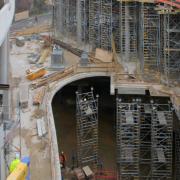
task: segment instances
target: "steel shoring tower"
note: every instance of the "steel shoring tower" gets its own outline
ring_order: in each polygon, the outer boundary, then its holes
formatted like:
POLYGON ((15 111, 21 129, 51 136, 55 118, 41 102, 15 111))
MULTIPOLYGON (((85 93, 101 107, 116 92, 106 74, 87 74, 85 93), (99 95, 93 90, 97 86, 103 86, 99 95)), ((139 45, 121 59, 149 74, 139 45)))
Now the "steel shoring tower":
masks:
POLYGON ((101 48, 103 48, 103 49, 111 51, 112 35, 112 0, 101 0, 102 5, 101 6, 101 19, 100 23, 101 27, 101 48))
POLYGON ((70 18, 70 16, 69 9, 70 11, 69 6, 69 1, 71 0, 60 0, 62 1, 61 6, 62 4, 61 10, 62 8, 62 16, 63 14, 62 20, 63 34, 65 34, 66 38, 69 34, 69 30, 70 20, 69 22, 70 18))
POLYGON ((142 39, 140 36, 140 48, 142 48, 140 51, 140 59, 142 67, 141 68, 142 71, 146 68, 150 67, 157 68, 159 64, 160 58, 160 34, 159 36, 160 30, 160 15, 154 10, 155 6, 154 4, 150 3, 140 3, 140 27, 139 32, 142 37, 143 35, 142 39))
POLYGON ((114 38, 113 40, 115 41, 116 51, 117 52, 119 53, 120 51, 120 3, 114 0, 113 0, 112 5, 112 28, 113 38, 114 38))
POLYGON ((54 25, 56 30, 57 36, 69 37, 70 36, 75 36, 76 32, 76 1, 66 0, 55 0, 55 5, 54 10, 55 14, 54 16, 55 20, 54 21, 54 25), (61 34, 58 34, 59 33, 61 34))
POLYGON ((151 122, 152 118, 151 113, 152 115, 152 109, 151 104, 140 104, 140 175, 141 179, 150 179, 151 171, 151 122))
POLYGON ((85 42, 86 43, 87 43, 89 38, 88 35, 89 31, 88 29, 88 25, 89 9, 89 1, 87 0, 80 0, 80 9, 81 13, 80 11, 81 15, 80 13, 81 17, 81 25, 80 23, 81 27, 81 38, 82 38, 81 40, 85 42))
POLYGON ((152 150, 151 148, 152 154, 152 161, 151 166, 152 164, 151 170, 152 174, 151 175, 153 180, 164 180, 164 179, 168 180, 172 179, 172 149, 173 133, 172 135, 173 129, 173 117, 172 112, 169 105, 154 104, 153 106, 152 119, 152 124, 151 128, 152 136, 151 140, 152 144, 152 150))
POLYGON ((68 20, 69 24, 69 28, 68 26, 69 30, 69 35, 70 33, 71 37, 75 37, 76 35, 77 26, 76 13, 76 0, 72 1, 73 0, 68 0, 70 1, 66 3, 68 4, 67 8, 69 8, 69 22, 68 20))
POLYGON ((63 11, 63 0, 54 0, 53 16, 53 23, 55 34, 54 32, 55 37, 57 37, 61 36, 62 33, 63 35, 63 28, 64 30, 63 25, 63 15, 62 17, 63 11))
POLYGON ((120 101, 122 100, 117 98, 117 123, 116 121, 117 146, 118 167, 119 179, 127 180, 134 179, 138 179, 140 174, 139 160, 140 158, 140 128, 139 123, 140 125, 140 116, 139 112, 138 105, 137 103, 123 103, 120 101))
POLYGON ((176 131, 175 134, 175 167, 176 165, 175 170, 176 180, 179 180, 180 178, 180 132, 178 131, 176 131))
POLYGON ((78 163, 80 166, 89 165, 94 168, 98 167, 97 166, 98 156, 98 96, 96 100, 94 97, 93 90, 89 91, 91 92, 84 93, 80 93, 76 92, 76 108, 77 128, 77 133, 78 153, 78 163))
POLYGON ((92 46, 93 50, 94 49, 101 46, 100 39, 101 38, 100 33, 100 23, 101 13, 100 15, 101 11, 101 0, 90 0, 89 3, 89 42, 92 46))
POLYGON ((174 80, 178 80, 176 81, 180 82, 180 13, 175 14, 171 14, 171 12, 164 14, 164 72, 166 79, 166 81, 172 82, 174 80))
POLYGON ((121 52, 121 56, 124 61, 127 62, 134 60, 136 61, 137 55, 137 16, 136 8, 137 6, 136 2, 125 2, 122 0, 120 2, 120 28, 121 36, 120 34, 121 41, 120 39, 121 52))

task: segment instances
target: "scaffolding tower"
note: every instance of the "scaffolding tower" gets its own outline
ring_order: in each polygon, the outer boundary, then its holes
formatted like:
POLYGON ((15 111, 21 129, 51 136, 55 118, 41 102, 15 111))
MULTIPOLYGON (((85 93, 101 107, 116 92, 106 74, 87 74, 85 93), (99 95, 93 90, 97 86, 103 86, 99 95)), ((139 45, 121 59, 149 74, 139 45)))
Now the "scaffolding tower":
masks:
POLYGON ((164 61, 163 63, 164 67, 164 71, 165 77, 168 82, 172 82, 174 80, 178 80, 176 81, 180 82, 180 13, 167 12, 169 13, 165 14, 164 15, 164 57, 164 61))
POLYGON ((139 104, 140 108, 140 144, 140 175, 141 179, 149 179, 151 174, 151 130, 152 112, 152 108, 151 104, 147 104, 141 103, 139 104))
POLYGON ((155 5, 151 3, 140 3, 140 14, 139 19, 140 17, 139 39, 140 56, 141 68, 142 72, 144 69, 145 68, 149 67, 158 68, 160 61, 160 16, 155 10, 155 5))
POLYGON ((101 18, 100 22, 101 30, 101 48, 103 48, 103 49, 111 51, 112 43, 112 0, 101 0, 102 5, 101 6, 101 18))
POLYGON ((176 131, 175 134, 175 176, 176 176, 175 180, 179 180, 180 178, 180 131, 176 131))
POLYGON ((61 35, 63 32, 63 25, 62 27, 63 23, 63 15, 62 17, 63 11, 62 0, 54 0, 53 15, 53 20, 54 32, 54 36, 57 37, 61 36, 61 35))
POLYGON ((100 32, 100 25, 101 13, 100 15, 101 9, 101 0, 91 0, 93 1, 89 1, 89 42, 92 46, 92 49, 98 48, 99 46, 99 49, 101 45, 100 41, 101 39, 100 32))
POLYGON ((77 24, 76 19, 76 1, 66 0, 54 0, 54 6, 55 4, 54 11, 54 23, 53 23, 56 30, 56 36, 60 36, 69 37, 69 36, 71 37, 76 35, 77 24))
POLYGON ((155 104, 153 105, 152 118, 152 124, 151 129, 152 135, 151 139, 152 147, 151 152, 152 150, 151 158, 152 156, 152 168, 151 166, 152 178, 153 180, 157 180, 172 179, 172 154, 173 128, 173 119, 172 110, 171 110, 169 105, 163 104, 155 104))
POLYGON ((61 37, 71 38, 74 37, 79 43, 84 42, 91 45, 93 50, 100 48, 110 51, 112 50, 112 37, 115 43, 117 52, 120 53, 121 61, 128 62, 134 61, 137 65, 137 71, 139 71, 139 66, 142 73, 146 72, 150 68, 158 73, 161 72, 161 79, 170 83, 175 81, 180 82, 180 43, 179 39, 180 33, 180 17, 178 8, 176 10, 170 5, 164 5, 160 4, 159 6, 151 1, 141 2, 134 1, 114 0, 55 0, 54 15, 54 25, 56 30, 56 34, 61 37))
POLYGON ((121 99, 117 98, 116 102, 117 104, 117 120, 116 124, 117 154, 117 158, 119 179, 127 180, 132 179, 138 179, 140 175, 140 168, 139 164, 140 156, 140 117, 139 108, 137 103, 123 103, 122 104, 121 99))
POLYGON ((112 35, 112 0, 91 0, 93 1, 89 1, 89 39, 91 46, 92 44, 93 49, 98 48, 103 48, 103 49, 111 51, 112 35))
POLYGON ((78 42, 83 42, 87 43, 89 38, 88 35, 89 32, 88 27, 89 10, 89 0, 77 0, 77 38, 78 42))
POLYGON ((137 60, 137 13, 136 9, 137 7, 137 3, 135 2, 128 2, 121 0, 120 3, 120 36, 121 56, 123 61, 128 62, 133 60, 137 60))
POLYGON ((77 141, 78 147, 77 145, 78 151, 78 163, 80 166, 89 165, 93 168, 97 168, 98 154, 98 95, 95 99, 94 97, 93 90, 90 90, 92 91, 86 93, 82 93, 76 92, 76 108, 77 128, 77 141))
POLYGON ((116 52, 118 52, 119 54, 120 50, 120 3, 117 1, 113 0, 112 3, 112 32, 116 48, 116 52))

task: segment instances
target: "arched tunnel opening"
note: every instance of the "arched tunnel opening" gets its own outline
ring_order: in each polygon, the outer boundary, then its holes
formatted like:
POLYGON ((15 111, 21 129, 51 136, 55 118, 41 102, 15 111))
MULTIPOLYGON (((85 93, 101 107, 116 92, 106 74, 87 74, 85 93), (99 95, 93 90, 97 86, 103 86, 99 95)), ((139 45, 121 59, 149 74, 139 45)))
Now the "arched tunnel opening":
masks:
POLYGON ((115 120, 116 112, 116 100, 115 96, 110 95, 110 77, 94 77, 92 78, 87 78, 73 82, 67 85, 60 90, 55 96, 52 103, 56 129, 58 142, 59 150, 65 152, 67 157, 67 166, 73 166, 72 157, 77 154, 77 148, 76 125, 76 91, 80 89, 84 92, 89 91, 93 86, 94 90, 94 95, 99 94, 98 117, 98 129, 99 149, 98 147, 100 160, 106 169, 116 169, 116 141, 115 126, 116 118, 115 120))
MULTIPOLYGON (((141 177, 148 177, 152 167, 158 165, 151 159, 156 157, 156 161, 159 157, 161 167, 168 170, 169 166, 166 167, 163 158, 172 159, 166 163, 170 165, 172 160, 173 164, 172 168, 174 173, 178 170, 176 166, 176 156, 177 152, 175 152, 176 138, 180 138, 180 134, 176 133, 180 127, 178 119, 175 114, 171 103, 169 97, 151 97, 149 91, 145 91, 145 95, 116 95, 110 95, 110 77, 92 77, 75 81, 65 86, 57 92, 53 99, 52 104, 58 143, 59 153, 62 151, 65 152, 67 159, 66 165, 70 168, 77 167, 77 146, 76 123, 76 91, 89 92, 92 86, 94 89, 94 95, 99 94, 98 117, 98 145, 99 159, 104 169, 118 172, 124 168, 118 166, 117 135, 117 99, 119 99, 121 105, 128 104, 127 108, 131 107, 134 102, 143 104, 140 108, 141 112, 139 125, 140 131, 139 138, 140 136, 139 163, 139 172, 141 177), (173 148, 173 152, 167 151, 167 156, 165 151, 163 156, 160 144, 156 144, 157 148, 152 149, 153 142, 160 141, 166 141, 164 145, 170 141, 165 139, 166 135, 171 136, 172 144, 169 145, 173 148), (169 128, 165 128, 161 132, 161 122, 163 126, 171 126, 166 124, 168 121, 162 119, 170 116, 166 114, 169 109, 172 114, 172 119, 168 119, 172 121, 172 131, 168 132, 169 128), (152 110, 155 114, 152 113, 149 120, 149 110, 145 105, 152 105, 152 110), (158 138, 152 134, 158 131, 152 128, 159 128, 161 134, 158 134, 158 138), (141 143, 146 145, 150 144, 141 148, 141 143), (158 125, 152 123, 157 120, 158 125), (149 134, 147 137, 147 130, 149 130, 149 134), (169 153, 173 153, 169 157, 169 153)), ((131 151, 127 150, 128 153, 124 152, 122 147, 121 154, 130 156, 134 156, 131 151)), ((132 128, 127 127, 122 130, 126 133, 125 129, 130 130, 132 128)), ((138 110, 136 106, 134 110, 138 110)))

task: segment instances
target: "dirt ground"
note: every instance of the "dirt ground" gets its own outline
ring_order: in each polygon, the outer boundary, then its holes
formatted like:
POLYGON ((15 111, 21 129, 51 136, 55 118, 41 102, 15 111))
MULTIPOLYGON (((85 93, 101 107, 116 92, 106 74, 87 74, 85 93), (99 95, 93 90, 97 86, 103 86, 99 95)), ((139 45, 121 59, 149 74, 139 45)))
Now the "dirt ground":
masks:
POLYGON ((11 88, 12 96, 12 118, 16 121, 18 116, 17 113, 19 111, 21 124, 13 134, 13 137, 11 145, 11 153, 9 156, 9 163, 15 156, 16 150, 12 147, 17 147, 21 149, 21 157, 28 156, 30 157, 30 169, 31 179, 36 180, 52 180, 51 175, 50 152, 50 147, 48 137, 48 133, 44 138, 40 139, 37 134, 37 130, 36 125, 37 118, 32 116, 37 107, 32 105, 32 99, 34 92, 29 88, 29 97, 28 108, 24 109, 18 109, 19 95, 19 90, 20 92, 19 85, 22 83, 26 83, 30 84, 30 82, 25 78, 25 74, 26 70, 32 66, 28 61, 28 55, 32 53, 39 54, 40 45, 39 41, 29 41, 25 42, 25 46, 21 47, 17 47, 12 41, 12 47, 10 57, 11 78, 12 84, 11 88), (18 80, 15 84, 15 79, 18 80))

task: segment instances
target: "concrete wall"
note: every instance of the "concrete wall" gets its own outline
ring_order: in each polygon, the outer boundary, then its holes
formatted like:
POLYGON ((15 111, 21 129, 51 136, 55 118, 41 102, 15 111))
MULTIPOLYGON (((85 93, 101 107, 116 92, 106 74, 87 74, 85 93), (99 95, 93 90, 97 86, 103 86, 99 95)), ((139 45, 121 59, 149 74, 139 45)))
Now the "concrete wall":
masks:
POLYGON ((15 0, 9 0, 9 2, 4 5, 0 10, 0 46, 2 45, 7 35, 13 20, 15 8, 15 0))
MULTIPOLYGON (((0 83, 4 84, 8 84, 8 77, 9 75, 8 70, 9 64, 8 66, 9 60, 9 48, 8 33, 14 16, 15 4, 15 0, 9 0, 0 10, 0 83)), ((0 178, 1 180, 5 180, 6 178, 6 166, 5 161, 4 142, 4 126, 3 122, 0 126, 0 178)), ((3 121, 9 119, 9 91, 3 91, 3 121)))

